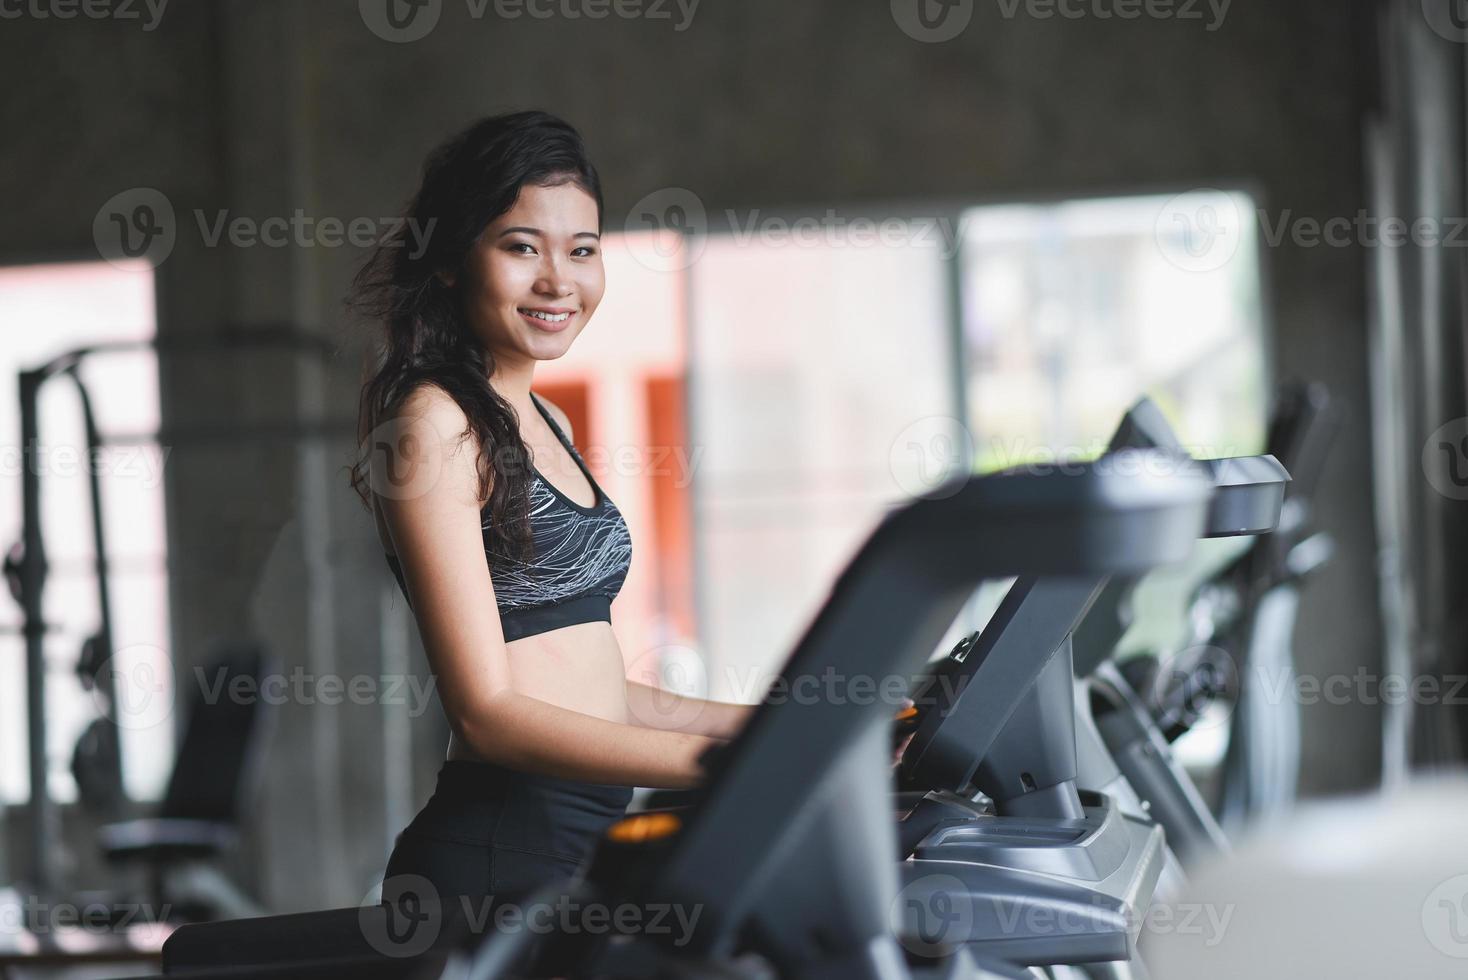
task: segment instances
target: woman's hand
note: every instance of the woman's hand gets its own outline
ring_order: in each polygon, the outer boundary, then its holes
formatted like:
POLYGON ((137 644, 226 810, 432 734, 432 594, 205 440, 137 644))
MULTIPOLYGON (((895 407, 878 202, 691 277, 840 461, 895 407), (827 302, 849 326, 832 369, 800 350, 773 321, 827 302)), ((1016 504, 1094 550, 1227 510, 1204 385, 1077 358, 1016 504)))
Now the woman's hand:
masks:
POLYGON ((910 733, 904 737, 904 738, 895 751, 891 765, 891 768, 895 771, 900 765, 904 754, 914 734, 910 733))
MULTIPOLYGON (((891 768, 894 772, 900 765, 903 756, 915 733, 915 728, 910 731, 897 742, 891 764, 891 768)), ((915 702, 909 698, 904 698, 902 705, 897 713, 897 723, 901 723, 903 715, 911 709, 915 709, 915 702)))

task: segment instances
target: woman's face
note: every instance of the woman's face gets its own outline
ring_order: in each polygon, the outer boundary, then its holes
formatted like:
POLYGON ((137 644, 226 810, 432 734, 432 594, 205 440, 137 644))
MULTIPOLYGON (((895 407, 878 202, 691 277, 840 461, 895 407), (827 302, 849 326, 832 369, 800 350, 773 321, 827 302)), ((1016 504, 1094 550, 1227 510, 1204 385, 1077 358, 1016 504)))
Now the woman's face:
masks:
POLYGON ((467 255, 462 279, 464 308, 471 329, 502 364, 559 358, 566 353, 600 302, 605 284, 598 228, 598 214, 595 199, 572 182, 550 186, 524 185, 514 206, 490 224, 467 255))

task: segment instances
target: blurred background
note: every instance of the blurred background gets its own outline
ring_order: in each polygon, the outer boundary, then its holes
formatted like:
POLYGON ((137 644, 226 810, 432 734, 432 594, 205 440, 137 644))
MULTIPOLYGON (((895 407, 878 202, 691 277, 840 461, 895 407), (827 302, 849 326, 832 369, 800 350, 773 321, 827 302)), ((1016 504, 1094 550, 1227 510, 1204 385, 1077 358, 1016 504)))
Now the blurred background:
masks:
MULTIPOLYGON (((539 368, 536 388, 568 411, 583 456, 631 525, 635 564, 612 613, 630 675, 713 698, 755 702, 852 552, 888 508, 954 471, 1096 455, 1129 404, 1149 393, 1198 456, 1261 453, 1283 390, 1328 398, 1333 433, 1311 494, 1311 525, 1329 544, 1288 614, 1295 673, 1277 695, 1299 705, 1296 789, 1303 800, 1373 789, 1462 761, 1468 651, 1463 605, 1468 406, 1464 390, 1465 100, 1468 6, 1455 0, 1128 2, 770 0, 598 3, 593 0, 158 0, 0 3, 0 178, 6 201, 0 237, 0 537, 10 594, 0 598, 0 884, 20 906, 156 888, 160 856, 204 856, 200 891, 228 910, 292 911, 353 904, 373 895, 393 839, 428 796, 449 735, 411 617, 382 557, 371 518, 349 486, 357 394, 378 333, 342 307, 351 274, 407 202, 427 150, 480 115, 533 106, 562 115, 583 132, 605 187, 606 301, 569 356, 539 368), (190 726, 199 693, 237 680, 262 692, 246 717, 190 726), (156 816, 194 821, 197 839, 158 841, 156 816)), ((1140 652, 1192 643, 1186 598, 1248 545, 1219 541, 1152 588, 1125 643, 1140 652)), ((1227 750, 1226 720, 1180 749, 1204 782, 1227 750)), ((955 632, 981 622, 993 596, 980 594, 955 632)))

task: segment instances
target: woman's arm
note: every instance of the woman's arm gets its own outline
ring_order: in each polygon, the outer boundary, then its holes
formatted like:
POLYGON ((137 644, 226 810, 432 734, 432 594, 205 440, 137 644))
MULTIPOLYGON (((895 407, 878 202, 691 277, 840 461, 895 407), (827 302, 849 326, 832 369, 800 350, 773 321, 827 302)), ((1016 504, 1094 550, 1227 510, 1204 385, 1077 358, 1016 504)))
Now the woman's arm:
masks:
POLYGON ((467 420, 455 402, 437 387, 425 386, 407 397, 385 448, 394 454, 378 472, 374 455, 374 488, 397 555, 442 704, 454 733, 480 758, 514 768, 596 783, 674 788, 695 786, 703 776, 696 759, 715 741, 695 733, 667 731, 607 721, 514 692, 508 656, 483 543, 478 489, 477 448, 471 438, 461 438, 467 420))
POLYGON ((697 787, 704 775, 697 761, 705 750, 721 741, 698 734, 657 730, 598 718, 507 690, 496 696, 488 707, 455 730, 477 756, 516 769, 536 772, 587 782, 672 789, 697 787))
POLYGON ((635 724, 652 729, 693 734, 729 740, 740 732, 757 705, 713 701, 687 697, 628 679, 626 686, 629 715, 635 724))

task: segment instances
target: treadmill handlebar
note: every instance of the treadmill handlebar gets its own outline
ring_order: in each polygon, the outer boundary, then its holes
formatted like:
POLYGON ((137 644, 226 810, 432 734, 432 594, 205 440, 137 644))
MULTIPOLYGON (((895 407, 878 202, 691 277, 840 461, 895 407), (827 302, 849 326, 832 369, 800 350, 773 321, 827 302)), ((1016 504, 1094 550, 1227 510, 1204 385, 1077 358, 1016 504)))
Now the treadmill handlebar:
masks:
MULTIPOLYGON (((919 727, 901 762, 899 777, 903 787, 959 790, 965 787, 1003 730, 1015 704, 1014 690, 1028 690, 1068 634, 1077 627, 1107 582, 1106 575, 1056 577, 1030 573, 1014 584, 984 630, 970 638, 968 645, 924 671, 917 684, 927 697, 919 727), (966 690, 981 668, 986 678, 980 690, 966 690)), ((1099 464, 1122 468, 1140 452, 1156 453, 1174 467, 1195 465, 1208 475, 1211 491, 1202 537, 1218 537, 1265 534, 1277 527, 1290 473, 1271 455, 1192 460, 1155 403, 1143 397, 1125 414, 1099 464)))
POLYGON ((1210 471, 1215 489, 1210 505, 1206 531, 1207 538, 1265 534, 1275 530, 1279 523, 1287 486, 1291 478, 1285 467, 1272 455, 1210 459, 1201 461, 1210 471))

